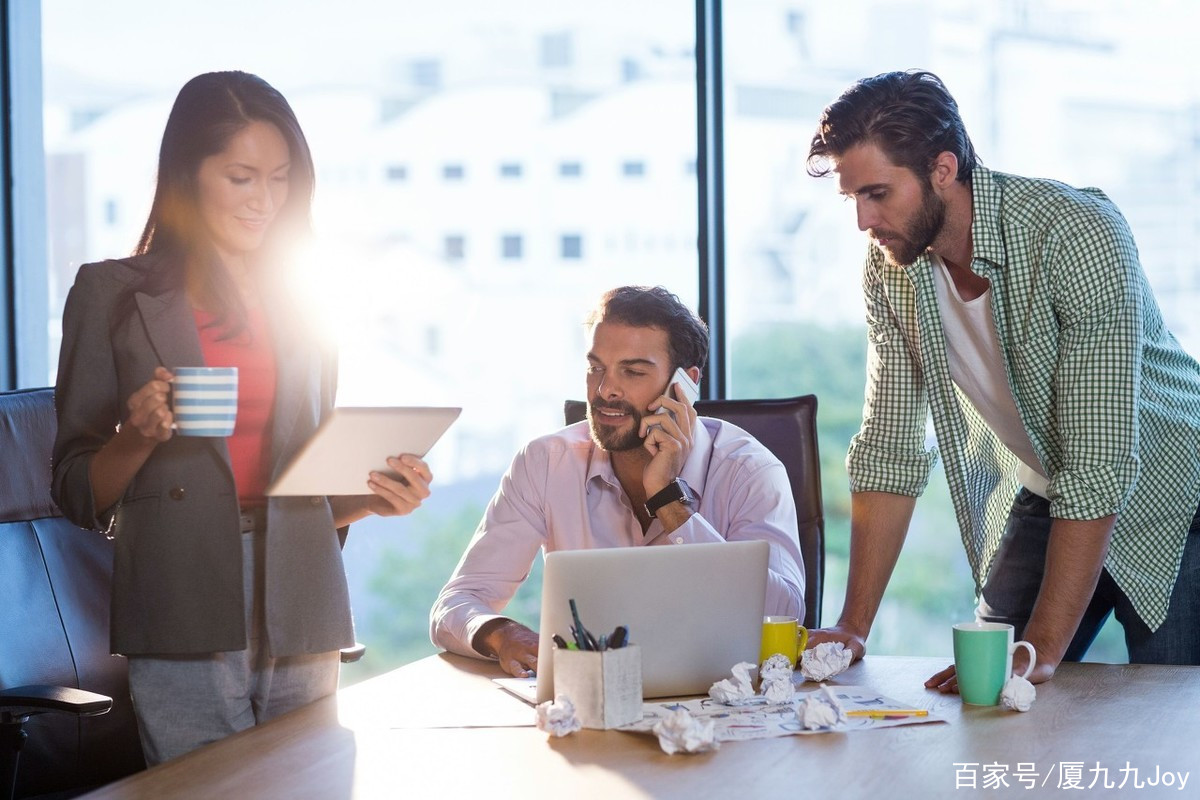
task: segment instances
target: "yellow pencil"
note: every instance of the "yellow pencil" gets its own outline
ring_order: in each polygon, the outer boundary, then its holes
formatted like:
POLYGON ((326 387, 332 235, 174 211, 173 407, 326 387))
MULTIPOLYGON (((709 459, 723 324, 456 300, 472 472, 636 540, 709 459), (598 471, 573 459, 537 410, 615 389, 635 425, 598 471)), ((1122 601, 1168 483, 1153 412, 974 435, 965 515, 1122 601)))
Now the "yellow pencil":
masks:
POLYGON ((924 709, 860 709, 858 710, 851 710, 846 712, 847 716, 858 717, 865 717, 875 719, 883 719, 895 717, 916 716, 927 716, 929 712, 924 709))

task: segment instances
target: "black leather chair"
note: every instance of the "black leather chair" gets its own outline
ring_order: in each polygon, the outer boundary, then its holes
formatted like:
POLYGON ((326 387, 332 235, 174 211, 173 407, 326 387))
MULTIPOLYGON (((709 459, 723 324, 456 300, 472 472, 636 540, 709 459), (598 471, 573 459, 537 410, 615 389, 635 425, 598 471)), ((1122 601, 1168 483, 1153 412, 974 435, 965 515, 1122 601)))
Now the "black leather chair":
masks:
MULTIPOLYGON (((56 426, 51 388, 0 393, 0 732, 0 765, 14 756, 23 742, 14 790, 18 798, 48 794, 64 796, 115 780, 145 767, 128 688, 125 659, 109 655, 109 617, 112 545, 101 533, 81 530, 61 517, 50 497, 50 454, 56 426), (111 712, 102 712, 111 697, 111 712)), ((9 788, 0 785, 0 798, 9 788)))
MULTIPOLYGON (((819 452, 816 425, 817 399, 814 394, 791 398, 760 400, 700 400, 695 405, 698 414, 727 421, 749 432, 774 454, 786 466, 797 511, 800 547, 806 570, 805 617, 803 624, 810 629, 820 626, 824 576, 824 523, 819 452)), ((563 407, 567 425, 585 419, 586 403, 569 399, 563 407)))

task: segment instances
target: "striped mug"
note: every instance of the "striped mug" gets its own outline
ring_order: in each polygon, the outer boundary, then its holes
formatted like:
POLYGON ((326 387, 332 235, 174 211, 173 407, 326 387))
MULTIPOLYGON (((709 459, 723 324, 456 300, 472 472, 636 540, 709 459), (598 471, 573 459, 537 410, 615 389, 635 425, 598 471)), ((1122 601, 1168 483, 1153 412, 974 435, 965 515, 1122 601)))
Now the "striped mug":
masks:
POLYGON ((229 437, 235 428, 237 407, 238 371, 236 367, 178 367, 171 370, 174 375, 171 390, 171 404, 174 421, 173 429, 177 435, 205 437, 229 437))

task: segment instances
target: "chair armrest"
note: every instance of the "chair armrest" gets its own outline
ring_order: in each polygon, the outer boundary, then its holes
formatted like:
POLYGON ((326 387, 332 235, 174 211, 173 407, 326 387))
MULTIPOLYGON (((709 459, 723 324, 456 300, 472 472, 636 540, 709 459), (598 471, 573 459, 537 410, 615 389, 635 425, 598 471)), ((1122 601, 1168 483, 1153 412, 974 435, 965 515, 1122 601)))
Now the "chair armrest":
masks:
POLYGON ((24 717, 47 712, 57 712, 70 713, 80 716, 93 716, 107 713, 112 708, 112 699, 106 696, 74 688, 44 685, 27 685, 0 690, 0 712, 5 718, 24 717))
POLYGON ((341 663, 353 663, 358 661, 365 655, 366 649, 365 645, 356 642, 353 646, 341 649, 340 654, 340 659, 341 663))

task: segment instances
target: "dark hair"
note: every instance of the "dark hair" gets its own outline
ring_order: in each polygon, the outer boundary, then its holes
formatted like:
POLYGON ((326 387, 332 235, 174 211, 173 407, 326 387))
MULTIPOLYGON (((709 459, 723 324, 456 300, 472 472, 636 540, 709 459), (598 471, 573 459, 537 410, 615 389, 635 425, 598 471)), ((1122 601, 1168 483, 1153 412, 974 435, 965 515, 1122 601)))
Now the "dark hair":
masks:
POLYGON ((885 73, 858 81, 824 110, 810 146, 806 169, 813 177, 825 177, 833 171, 832 163, 852 147, 864 143, 876 144, 896 166, 906 167, 919 177, 928 177, 941 152, 951 151, 958 159, 957 181, 968 183, 978 159, 959 113, 957 103, 937 76, 927 71, 912 70, 885 73))
POLYGON ((273 125, 287 141, 290 161, 288 198, 276 221, 273 236, 305 234, 311 229, 310 213, 314 184, 314 170, 310 150, 294 113, 284 96, 261 78, 243 71, 206 72, 188 81, 179 92, 167 120, 160 149, 155 192, 151 210, 134 254, 164 254, 171 257, 158 260, 139 288, 163 289, 184 284, 184 267, 190 258, 203 268, 199 287, 228 338, 244 328, 246 313, 237 290, 225 269, 218 263, 197 223, 197 176, 203 160, 224 150, 233 136, 255 121, 273 125))
POLYGON ((672 369, 697 366, 702 372, 707 362, 709 346, 709 333, 707 325, 673 293, 661 286, 624 286, 609 290, 600 299, 596 307, 590 312, 584 323, 591 329, 601 322, 611 321, 637 327, 649 327, 664 330, 668 336, 668 346, 672 369))

